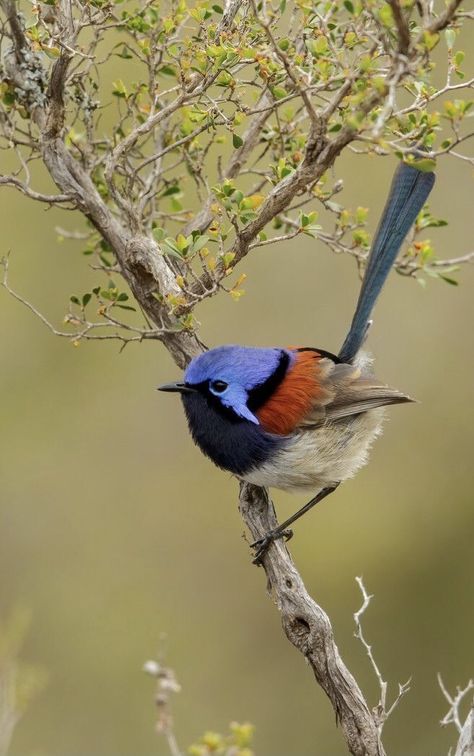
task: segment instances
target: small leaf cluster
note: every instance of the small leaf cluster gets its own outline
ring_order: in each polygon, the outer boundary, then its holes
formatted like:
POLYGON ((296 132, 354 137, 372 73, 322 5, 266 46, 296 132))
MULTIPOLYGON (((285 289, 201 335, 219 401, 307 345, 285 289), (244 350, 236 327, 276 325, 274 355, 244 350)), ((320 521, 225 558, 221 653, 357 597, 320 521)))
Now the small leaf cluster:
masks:
MULTIPOLYGON (((115 307, 126 310, 135 311, 135 307, 125 304, 129 299, 129 295, 124 291, 120 291, 118 287, 110 277, 107 288, 99 286, 94 287, 91 292, 85 292, 82 296, 70 295, 70 302, 80 308, 81 313, 85 313, 86 307, 94 297, 97 301, 98 305, 97 312, 98 315, 104 315, 110 308, 115 307)), ((70 316, 67 316, 68 322, 72 322, 70 316)))
POLYGON ((453 286, 458 286, 458 281, 451 276, 458 271, 460 266, 456 264, 444 264, 437 255, 431 240, 426 238, 420 239, 420 234, 428 228, 440 228, 448 225, 446 220, 434 217, 426 205, 419 215, 415 224, 413 241, 406 249, 398 262, 397 271, 403 275, 413 275, 421 286, 426 286, 426 280, 423 275, 442 281, 453 286))
POLYGON ((254 752, 251 748, 254 731, 254 726, 247 723, 241 724, 234 722, 230 724, 230 730, 229 734, 224 736, 212 731, 206 732, 199 741, 189 747, 188 752, 190 756, 254 756, 254 752))
POLYGON ((240 223, 246 225, 257 217, 257 210, 264 200, 264 196, 258 192, 245 197, 244 192, 237 188, 233 180, 227 179, 221 184, 216 184, 213 188, 213 193, 219 201, 231 221, 240 223))

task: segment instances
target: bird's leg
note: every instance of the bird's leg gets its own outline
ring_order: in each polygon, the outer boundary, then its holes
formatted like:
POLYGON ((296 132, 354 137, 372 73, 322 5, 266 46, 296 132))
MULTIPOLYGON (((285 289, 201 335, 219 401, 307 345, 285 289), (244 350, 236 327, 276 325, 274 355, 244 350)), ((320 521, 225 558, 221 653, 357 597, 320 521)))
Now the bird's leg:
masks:
POLYGON ((331 486, 328 486, 320 490, 317 495, 313 497, 310 501, 276 528, 270 531, 264 536, 251 544, 251 547, 257 549, 253 561, 254 564, 260 564, 265 553, 272 542, 277 539, 284 537, 288 540, 292 537, 293 533, 287 528, 323 499, 337 489, 339 482, 331 486))

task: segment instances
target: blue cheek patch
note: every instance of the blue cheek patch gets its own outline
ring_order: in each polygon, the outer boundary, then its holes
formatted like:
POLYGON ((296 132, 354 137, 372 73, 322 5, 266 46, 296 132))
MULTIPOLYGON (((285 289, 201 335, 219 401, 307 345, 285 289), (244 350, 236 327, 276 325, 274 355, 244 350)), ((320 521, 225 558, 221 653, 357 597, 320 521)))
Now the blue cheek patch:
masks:
POLYGON ((234 385, 229 387, 225 393, 219 397, 222 404, 235 412, 238 416, 251 422, 256 425, 259 425, 259 419, 251 412, 247 406, 248 396, 247 391, 241 386, 234 385))

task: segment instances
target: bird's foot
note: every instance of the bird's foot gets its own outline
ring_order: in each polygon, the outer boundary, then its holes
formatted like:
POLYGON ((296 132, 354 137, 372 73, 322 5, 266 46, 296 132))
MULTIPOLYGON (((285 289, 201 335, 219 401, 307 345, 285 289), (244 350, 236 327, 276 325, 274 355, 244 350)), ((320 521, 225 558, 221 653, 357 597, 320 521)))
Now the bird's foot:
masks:
POLYGON ((289 529, 283 530, 283 531, 278 528, 271 531, 261 538, 250 544, 251 548, 257 549, 253 559, 253 564, 259 565, 262 563, 262 559, 271 543, 279 538, 283 538, 287 541, 291 539, 293 535, 293 531, 289 529))

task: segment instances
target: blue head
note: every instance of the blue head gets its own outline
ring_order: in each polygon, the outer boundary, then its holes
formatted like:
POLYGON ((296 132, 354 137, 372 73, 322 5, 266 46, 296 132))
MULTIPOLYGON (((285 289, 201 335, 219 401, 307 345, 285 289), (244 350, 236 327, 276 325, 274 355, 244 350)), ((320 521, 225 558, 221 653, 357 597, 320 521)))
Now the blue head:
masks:
POLYGON ((288 350, 274 348, 258 348, 227 345, 205 352, 192 360, 185 372, 183 383, 168 384, 159 388, 165 391, 177 391, 181 393, 189 427, 195 441, 204 453, 221 467, 241 475, 249 469, 262 463, 280 443, 260 428, 256 411, 267 399, 283 379, 294 358, 288 350))
POLYGON ((255 391, 260 391, 277 370, 286 372, 290 359, 290 354, 286 350, 266 348, 256 348, 228 345, 218 347, 200 355, 191 362, 185 373, 185 386, 195 387, 204 392, 215 406, 220 406, 241 418, 258 425, 258 419, 252 411, 255 407, 255 391))

